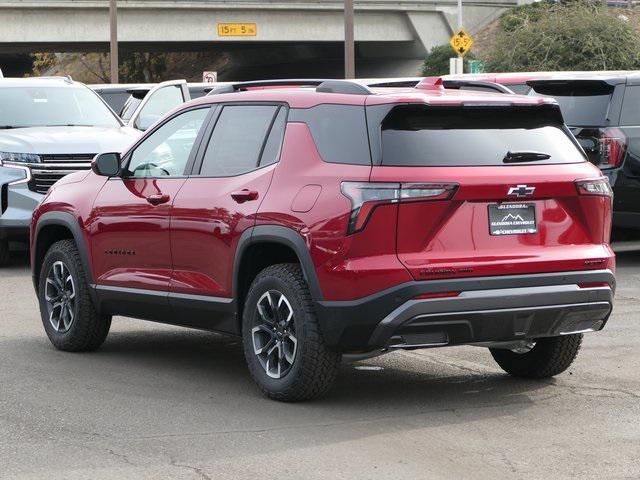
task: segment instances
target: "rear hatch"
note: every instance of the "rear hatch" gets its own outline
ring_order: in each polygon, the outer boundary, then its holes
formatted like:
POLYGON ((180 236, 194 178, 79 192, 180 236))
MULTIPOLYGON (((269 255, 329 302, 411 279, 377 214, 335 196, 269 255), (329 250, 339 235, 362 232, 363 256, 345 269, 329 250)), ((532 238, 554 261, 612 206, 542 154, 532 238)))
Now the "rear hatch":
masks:
POLYGON ((556 105, 522 106, 502 105, 460 106, 428 106, 417 103, 393 106, 376 106, 369 116, 369 122, 382 118, 377 129, 371 128, 373 151, 379 145, 378 164, 372 168, 371 183, 397 189, 397 256, 416 280, 457 277, 534 273, 613 267, 612 254, 608 245, 611 202, 609 185, 598 170, 589 164, 562 122, 562 118, 556 105), (380 108, 387 108, 383 117, 380 108))
POLYGON ((572 79, 566 80, 540 80, 528 82, 535 94, 554 98, 559 104, 565 121, 585 151, 590 162, 604 170, 621 166, 627 149, 628 139, 622 130, 617 127, 623 93, 624 85, 616 81, 572 79))

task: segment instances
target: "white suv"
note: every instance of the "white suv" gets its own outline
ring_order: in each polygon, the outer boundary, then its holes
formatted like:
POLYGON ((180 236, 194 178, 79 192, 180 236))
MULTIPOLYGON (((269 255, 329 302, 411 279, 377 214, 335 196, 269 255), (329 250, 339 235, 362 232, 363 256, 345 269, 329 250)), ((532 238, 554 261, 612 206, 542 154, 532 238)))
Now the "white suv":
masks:
POLYGON ((106 151, 123 151, 142 134, 139 130, 125 126, 122 122, 97 94, 84 85, 63 77, 48 78, 0 79, 0 266, 8 259, 8 240, 27 241, 32 212, 53 184, 65 175, 80 170, 88 170, 95 154, 106 151))

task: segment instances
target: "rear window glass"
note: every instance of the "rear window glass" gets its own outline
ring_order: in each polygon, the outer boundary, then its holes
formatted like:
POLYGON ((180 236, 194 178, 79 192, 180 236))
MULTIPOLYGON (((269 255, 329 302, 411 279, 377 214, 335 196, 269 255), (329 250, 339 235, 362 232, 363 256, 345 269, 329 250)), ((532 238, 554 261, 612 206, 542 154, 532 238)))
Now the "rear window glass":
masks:
POLYGON ((547 82, 533 85, 532 94, 552 97, 559 103, 563 116, 567 125, 584 127, 589 126, 605 126, 610 102, 614 87, 604 82, 598 81, 577 81, 575 82, 547 82))
POLYGON ((631 86, 626 88, 622 107, 621 120, 621 125, 626 126, 640 126, 640 86, 631 86))
POLYGON ((391 166, 470 166, 515 164, 503 161, 508 153, 548 154, 550 158, 516 162, 538 164, 575 163, 585 161, 583 156, 559 122, 557 113, 548 108, 503 108, 483 107, 475 108, 463 107, 443 108, 405 105, 396 107, 386 116, 381 125, 382 147, 382 165, 391 166))

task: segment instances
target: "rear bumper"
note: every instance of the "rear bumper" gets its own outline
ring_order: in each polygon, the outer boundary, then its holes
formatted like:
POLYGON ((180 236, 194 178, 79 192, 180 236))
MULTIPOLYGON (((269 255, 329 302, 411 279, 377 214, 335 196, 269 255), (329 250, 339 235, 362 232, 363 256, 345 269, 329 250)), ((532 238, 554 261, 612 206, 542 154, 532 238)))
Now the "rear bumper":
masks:
POLYGON ((343 352, 360 352, 386 348, 411 348, 519 340, 602 329, 611 313, 615 288, 615 276, 608 270, 475 278, 419 282, 412 282, 360 300, 349 302, 318 302, 317 309, 325 341, 331 346, 343 352), (414 299, 419 295, 439 292, 460 292, 459 296, 448 298, 414 299))

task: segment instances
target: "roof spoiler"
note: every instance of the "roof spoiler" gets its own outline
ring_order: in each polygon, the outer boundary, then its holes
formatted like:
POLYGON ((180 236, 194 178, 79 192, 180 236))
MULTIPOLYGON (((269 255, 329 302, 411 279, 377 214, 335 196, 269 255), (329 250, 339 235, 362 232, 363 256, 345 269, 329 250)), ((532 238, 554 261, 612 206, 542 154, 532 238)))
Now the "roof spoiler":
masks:
POLYGON ((325 79, 279 79, 277 80, 271 80, 251 81, 235 83, 213 88, 207 95, 212 95, 244 91, 255 88, 300 87, 316 87, 316 92, 345 94, 368 95, 373 93, 368 87, 356 82, 347 80, 325 79))

